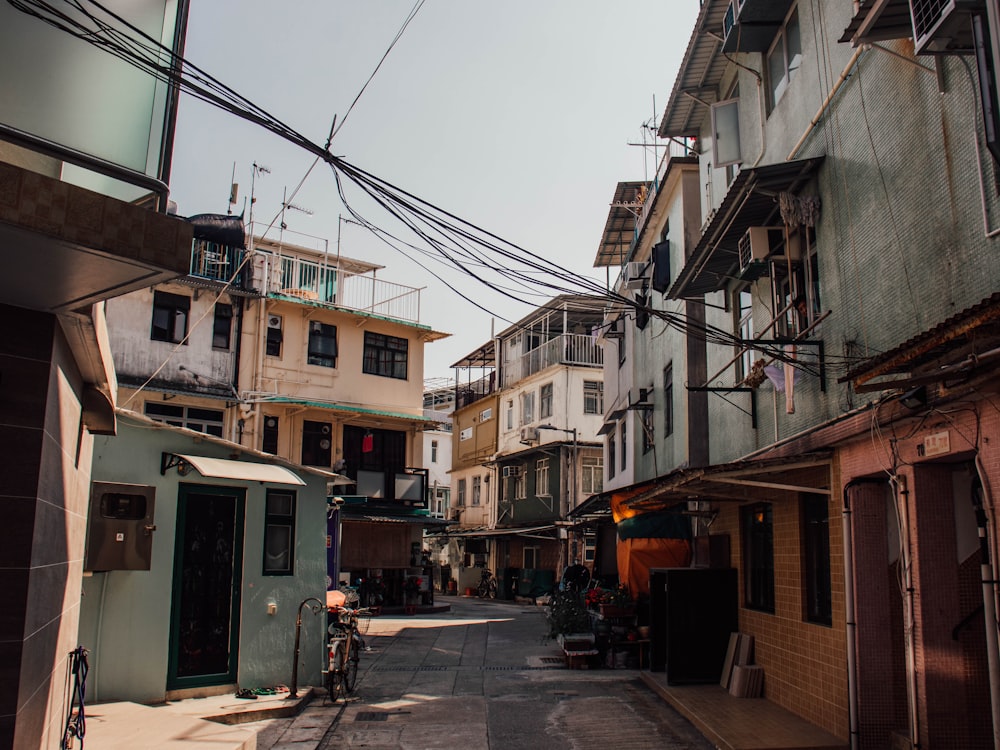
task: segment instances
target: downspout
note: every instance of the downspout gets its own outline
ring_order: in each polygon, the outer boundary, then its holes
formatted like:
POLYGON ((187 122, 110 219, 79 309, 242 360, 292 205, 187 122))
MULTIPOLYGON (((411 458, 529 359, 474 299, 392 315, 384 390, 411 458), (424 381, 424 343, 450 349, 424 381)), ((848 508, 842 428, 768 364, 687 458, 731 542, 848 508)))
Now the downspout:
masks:
POLYGON ((992 528, 992 497, 981 458, 977 451, 975 458, 975 465, 980 484, 982 496, 973 491, 972 496, 977 523, 980 544, 982 591, 984 610, 992 718, 993 744, 995 749, 1000 748, 1000 654, 998 654, 998 636, 996 602, 996 584, 990 551, 990 539, 989 532, 992 528))
POLYGON ((890 479, 894 489, 893 493, 900 530, 900 554, 903 567, 903 583, 904 627, 906 651, 905 658, 907 691, 910 725, 910 740, 914 748, 920 747, 915 654, 914 623, 914 601, 915 595, 912 579, 909 521, 909 493, 905 475, 895 474, 890 479))
MULTIPOLYGON (((233 364, 233 370, 231 384, 233 390, 237 397, 237 414, 240 415, 239 406, 239 379, 241 358, 244 304, 244 298, 240 296, 235 297, 236 305, 236 319, 233 364)), ((242 444, 243 430, 239 428, 238 438, 235 442, 242 444)))
POLYGON ((855 750, 859 747, 858 708, 856 618, 855 611, 853 549, 852 524, 852 512, 849 491, 855 487, 865 484, 885 485, 885 480, 859 478, 850 481, 843 487, 843 539, 845 579, 845 609, 847 664, 848 674, 849 726, 850 748, 855 750))
POLYGON ((805 131, 786 158, 786 162, 793 160, 817 124, 834 97, 846 80, 861 54, 864 50, 864 47, 858 47, 845 66, 840 75, 809 124, 805 131))
MULTIPOLYGON (((266 305, 267 295, 269 291, 271 269, 269 257, 262 256, 264 266, 263 273, 263 293, 259 300, 257 335, 257 349, 255 359, 255 370, 253 378, 253 389, 258 392, 263 391, 262 375, 267 333, 267 322, 266 305)), ((254 414, 254 443, 253 447, 258 448, 262 430, 262 409, 260 405, 255 405, 254 414)))

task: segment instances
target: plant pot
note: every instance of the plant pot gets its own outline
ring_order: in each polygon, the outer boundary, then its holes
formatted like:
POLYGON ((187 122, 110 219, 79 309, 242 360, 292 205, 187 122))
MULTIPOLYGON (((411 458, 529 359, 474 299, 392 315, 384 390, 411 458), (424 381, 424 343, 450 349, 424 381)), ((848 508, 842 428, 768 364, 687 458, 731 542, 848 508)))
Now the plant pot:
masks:
POLYGON ((600 612, 603 617, 629 617, 635 615, 635 609, 634 605, 623 605, 601 604, 600 607, 600 612))

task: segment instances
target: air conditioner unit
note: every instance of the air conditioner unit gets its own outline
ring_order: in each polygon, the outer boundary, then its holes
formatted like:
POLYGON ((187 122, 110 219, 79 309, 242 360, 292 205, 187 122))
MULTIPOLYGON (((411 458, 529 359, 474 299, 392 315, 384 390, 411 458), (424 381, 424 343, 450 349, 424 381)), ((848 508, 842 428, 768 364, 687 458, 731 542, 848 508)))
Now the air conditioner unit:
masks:
POLYGON ((629 406, 649 406, 650 404, 652 394, 651 389, 645 388, 629 389, 629 406))
POLYGON ((779 242, 783 232, 782 228, 764 227, 749 227, 738 243, 738 249, 740 272, 740 278, 747 280, 754 280, 763 274, 766 269, 766 260, 771 251, 771 233, 776 231, 779 242))
POLYGON ((520 431, 520 442, 524 443, 535 442, 539 442, 539 431, 537 427, 522 427, 520 431))
POLYGON ((520 476, 523 468, 519 465, 511 465, 509 466, 504 466, 502 469, 502 476, 505 478, 516 478, 520 476))
POLYGON ((646 274, 650 264, 643 262, 628 262, 625 267, 624 279, 626 288, 637 290, 641 290, 647 281, 646 274))
POLYGON ((913 32, 914 47, 917 54, 954 54, 971 52, 974 47, 972 25, 972 12, 979 11, 985 13, 985 3, 981 0, 909 0, 913 32))
POLYGON ((276 329, 280 330, 282 327, 282 317, 275 315, 269 315, 268 318, 268 328, 276 329))
POLYGON ((723 19, 723 52, 764 52, 772 44, 778 31, 792 4, 792 0, 730 0, 723 19))

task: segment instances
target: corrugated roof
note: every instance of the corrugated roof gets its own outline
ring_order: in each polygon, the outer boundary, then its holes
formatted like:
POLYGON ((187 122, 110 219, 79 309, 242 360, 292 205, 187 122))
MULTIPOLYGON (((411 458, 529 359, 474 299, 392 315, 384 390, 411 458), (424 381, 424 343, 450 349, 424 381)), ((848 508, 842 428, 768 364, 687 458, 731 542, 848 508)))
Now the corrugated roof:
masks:
POLYGON ((257 403, 276 404, 289 404, 359 414, 390 417, 409 421, 425 423, 437 421, 418 415, 402 413, 332 402, 325 402, 282 396, 261 398, 257 403))
POLYGON ((849 43, 854 47, 883 40, 912 37, 913 29, 909 0, 865 0, 838 41, 842 43, 849 43))
POLYGON ((638 216, 642 209, 641 197, 647 187, 647 183, 643 181, 618 182, 613 198, 593 267, 621 266, 627 259, 628 252, 635 237, 635 229, 638 216))

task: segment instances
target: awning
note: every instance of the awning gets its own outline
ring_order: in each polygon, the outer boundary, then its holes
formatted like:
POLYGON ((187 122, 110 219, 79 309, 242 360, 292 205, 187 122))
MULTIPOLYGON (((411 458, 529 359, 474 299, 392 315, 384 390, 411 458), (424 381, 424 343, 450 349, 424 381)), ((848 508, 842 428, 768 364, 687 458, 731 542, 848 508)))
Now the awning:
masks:
POLYGON ((959 382, 985 366, 995 366, 1000 346, 1000 292, 989 297, 890 350, 869 359, 840 378, 838 382, 851 382, 855 391, 860 392, 911 388, 916 386, 949 381, 959 382), (898 376, 888 380, 874 380, 884 376, 898 376))
POLYGON ((842 43, 849 43, 854 47, 890 39, 909 38, 913 36, 913 28, 909 0, 865 0, 838 41, 842 43))
POLYGON ((192 467, 205 477, 303 486, 307 483, 289 469, 277 465, 208 457, 185 454, 164 453, 161 464, 161 475, 168 468, 176 466, 179 474, 186 475, 188 466, 192 467))
POLYGON ((298 406, 323 409, 351 414, 360 414, 393 418, 425 424, 438 421, 419 415, 399 412, 395 412, 345 404, 336 402, 327 402, 279 396, 263 398, 255 403, 298 406))
POLYGON ((782 226, 777 195, 783 192, 796 192, 804 186, 825 158, 823 156, 744 169, 736 177, 722 203, 718 208, 668 293, 670 299, 697 297, 721 289, 739 270, 738 244, 751 226, 782 226))
POLYGON ((498 537, 516 535, 533 535, 543 532, 552 531, 556 528, 555 524, 541 525, 543 526, 511 528, 480 528, 474 529, 444 532, 448 537, 482 538, 498 537))
POLYGON ((406 516, 384 515, 368 513, 353 513, 348 510, 348 506, 341 506, 341 520, 347 522, 391 523, 398 524, 418 524, 424 526, 444 526, 451 523, 445 519, 428 516, 406 516))
POLYGON ((648 183, 639 181, 618 182, 610 207, 604 230, 594 263, 594 268, 621 266, 626 260, 634 238, 637 218, 642 209, 642 202, 639 198, 648 183))
POLYGON ((699 468, 679 469, 651 483, 648 488, 635 492, 635 488, 623 488, 617 492, 631 494, 622 504, 627 508, 644 511, 665 509, 679 502, 691 500, 709 500, 747 502, 760 499, 760 494, 753 491, 761 489, 830 495, 830 467, 832 452, 817 452, 797 456, 763 459, 749 459, 699 468))

